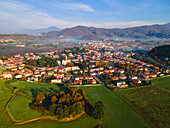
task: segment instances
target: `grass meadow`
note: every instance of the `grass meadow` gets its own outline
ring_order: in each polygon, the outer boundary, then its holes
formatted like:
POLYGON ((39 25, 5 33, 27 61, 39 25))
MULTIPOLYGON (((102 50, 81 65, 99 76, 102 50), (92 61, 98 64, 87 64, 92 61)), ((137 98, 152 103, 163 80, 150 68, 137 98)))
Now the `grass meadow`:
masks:
POLYGON ((153 127, 156 128, 162 128, 169 127, 170 121, 170 115, 169 117, 170 109, 169 110, 170 102, 170 93, 153 86, 148 86, 150 87, 138 88, 126 90, 118 91, 115 93, 128 104, 140 115, 153 127))

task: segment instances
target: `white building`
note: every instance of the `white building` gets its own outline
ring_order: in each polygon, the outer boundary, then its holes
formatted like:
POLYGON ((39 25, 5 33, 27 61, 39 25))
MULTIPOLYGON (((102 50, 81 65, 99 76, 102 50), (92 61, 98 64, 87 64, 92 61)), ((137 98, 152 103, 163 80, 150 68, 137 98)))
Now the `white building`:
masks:
POLYGON ((9 72, 3 72, 3 77, 6 78, 12 78, 12 74, 9 72))
POLYGON ((119 81, 118 83, 117 81, 117 86, 121 88, 128 87, 128 86, 125 81, 119 81))
POLYGON ((62 83, 61 79, 59 78, 57 79, 55 79, 51 80, 52 85, 54 83, 62 83))
POLYGON ((19 74, 14 77, 18 79, 21 78, 23 77, 21 76, 23 75, 19 74))
POLYGON ((66 60, 62 60, 62 65, 68 65, 66 64, 71 62, 71 59, 64 59, 66 60))

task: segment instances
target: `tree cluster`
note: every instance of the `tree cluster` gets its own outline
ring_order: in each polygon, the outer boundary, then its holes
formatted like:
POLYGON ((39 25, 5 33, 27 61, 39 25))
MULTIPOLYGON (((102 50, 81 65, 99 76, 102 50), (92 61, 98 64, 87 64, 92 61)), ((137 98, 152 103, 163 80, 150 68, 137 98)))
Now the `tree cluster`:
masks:
POLYGON ((36 66, 41 67, 53 67, 58 66, 58 64, 56 60, 57 59, 48 58, 50 57, 46 57, 41 59, 35 60, 31 60, 33 59, 27 60, 26 59, 25 64, 28 65, 36 66))
POLYGON ((73 117, 84 112, 85 112, 90 116, 95 118, 96 119, 100 119, 104 118, 105 114, 105 108, 103 102, 99 101, 95 103, 94 107, 88 102, 88 98, 87 98, 83 89, 80 89, 76 87, 77 88, 67 88, 66 93, 63 91, 58 92, 60 93, 52 92, 39 92, 36 96, 31 106, 30 105, 31 109, 40 111, 44 114, 42 115, 50 115, 54 116, 59 119, 61 119, 69 117, 73 117))
POLYGON ((37 94, 35 99, 32 105, 31 104, 31 108, 35 110, 42 111, 43 113, 44 114, 56 116, 59 120, 60 119, 68 117, 73 116, 80 114, 84 111, 85 111, 85 105, 88 101, 88 100, 83 89, 75 88, 70 88, 72 89, 67 89, 67 92, 61 91, 59 93, 53 92, 45 92, 43 93, 41 92, 37 94))

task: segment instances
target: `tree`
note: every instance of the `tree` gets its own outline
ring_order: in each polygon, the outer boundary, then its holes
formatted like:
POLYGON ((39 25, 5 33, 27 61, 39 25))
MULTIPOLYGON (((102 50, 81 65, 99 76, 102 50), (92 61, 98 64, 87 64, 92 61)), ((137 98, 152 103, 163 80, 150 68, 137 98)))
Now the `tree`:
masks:
POLYGON ((68 62, 66 66, 74 66, 74 63, 73 62, 69 62, 69 64, 68 62))
POLYGON ((97 103, 96 101, 94 108, 93 115, 95 119, 100 119, 104 118, 105 114, 105 109, 104 105, 102 101, 98 101, 97 103))
POLYGON ((56 114, 58 118, 58 119, 62 119, 63 117, 63 109, 61 105, 59 106, 58 106, 56 110, 56 114))
POLYGON ((152 83, 153 82, 149 81, 149 85, 152 85, 152 83))
POLYGON ((56 96, 52 96, 51 101, 53 103, 55 103, 57 99, 57 97, 56 96))
POLYGON ((45 98, 44 94, 41 92, 39 92, 36 97, 36 103, 41 104, 42 102, 45 98))
POLYGON ((56 104, 51 104, 49 108, 49 113, 52 115, 56 114, 55 113, 56 108, 56 104))

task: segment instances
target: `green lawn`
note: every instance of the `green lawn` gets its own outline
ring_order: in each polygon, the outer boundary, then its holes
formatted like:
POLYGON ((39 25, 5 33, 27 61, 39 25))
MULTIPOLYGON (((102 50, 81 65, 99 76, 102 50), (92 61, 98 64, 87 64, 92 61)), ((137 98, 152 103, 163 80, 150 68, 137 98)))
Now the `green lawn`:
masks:
POLYGON ((146 128, 151 127, 135 112, 123 101, 118 97, 111 91, 105 87, 103 86, 99 86, 97 87, 83 87, 90 102, 91 103, 94 105, 95 102, 101 100, 99 101, 103 101, 106 109, 106 115, 104 119, 103 118, 103 123, 105 128, 146 128))
POLYGON ((27 98, 23 96, 19 96, 17 95, 13 97, 10 101, 7 106, 8 111, 11 113, 15 120, 20 121, 24 121, 35 118, 41 116, 43 115, 41 113, 37 111, 32 111, 34 110, 30 109, 29 104, 30 102, 31 104, 32 100, 27 98), (22 108, 21 106, 22 104, 22 108))
POLYGON ((156 79, 153 79, 152 82, 153 84, 159 86, 168 90, 170 90, 170 76, 168 77, 164 77, 156 79))
POLYGON ((65 87, 63 86, 52 85, 44 83, 27 82, 23 81, 16 81, 9 84, 12 85, 10 86, 17 87, 21 91, 28 94, 33 97, 35 97, 38 92, 45 92, 43 91, 49 92, 51 91, 58 92, 62 90, 66 91, 65 90, 65 87))
POLYGON ((126 90, 118 91, 115 93, 120 97, 144 118, 150 123, 152 127, 159 128, 164 128, 169 126, 170 122, 170 115, 169 117, 170 109, 169 110, 170 102, 170 93, 153 86, 148 87, 140 88, 126 90))

